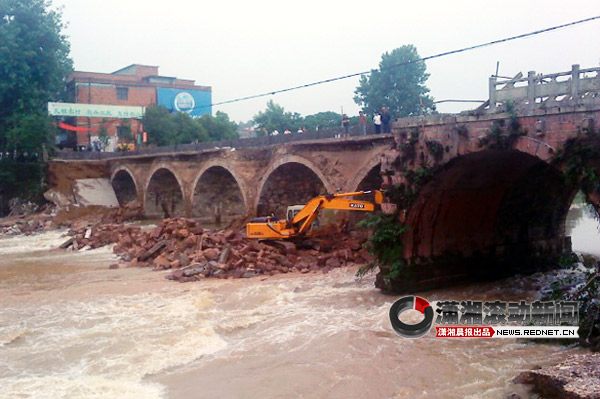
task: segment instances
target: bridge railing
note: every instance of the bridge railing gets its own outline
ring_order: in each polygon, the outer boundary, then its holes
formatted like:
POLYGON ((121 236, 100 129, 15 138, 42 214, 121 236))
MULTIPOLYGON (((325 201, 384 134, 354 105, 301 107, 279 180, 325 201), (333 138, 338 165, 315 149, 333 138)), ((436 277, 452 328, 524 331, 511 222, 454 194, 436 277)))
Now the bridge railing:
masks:
POLYGON ((190 153, 206 151, 211 149, 263 147, 291 142, 306 141, 333 138, 340 134, 340 130, 325 130, 302 133, 282 134, 275 136, 256 137, 250 138, 204 142, 147 148, 134 151, 116 152, 80 151, 81 152, 69 151, 59 151, 52 156, 52 159, 63 160, 97 160, 128 157, 139 155, 159 155, 163 154, 167 155, 175 153, 190 153))
POLYGON ((521 73, 511 79, 499 79, 495 76, 490 77, 489 84, 489 110, 494 112, 500 104, 512 101, 515 105, 536 106, 544 105, 548 106, 557 105, 562 101, 580 103, 600 92, 600 68, 580 69, 580 65, 572 65, 572 71, 546 75, 536 74, 534 70, 529 72, 525 79, 521 73))

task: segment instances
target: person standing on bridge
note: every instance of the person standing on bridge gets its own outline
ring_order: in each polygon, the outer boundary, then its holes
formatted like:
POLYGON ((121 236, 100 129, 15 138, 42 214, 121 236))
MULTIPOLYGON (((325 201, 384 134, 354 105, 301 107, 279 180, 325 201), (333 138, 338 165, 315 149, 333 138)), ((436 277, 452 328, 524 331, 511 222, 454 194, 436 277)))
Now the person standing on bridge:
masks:
POLYGON ((391 133, 391 126, 390 128, 391 116, 387 108, 386 107, 382 107, 381 120, 383 127, 383 133, 391 133))
POLYGON ((347 114, 343 114, 342 119, 342 125, 345 135, 348 135, 349 133, 350 120, 347 114))
POLYGON ((380 134, 381 132, 381 125, 382 123, 381 116, 378 112, 374 114, 373 118, 373 122, 375 130, 375 134, 380 134))
POLYGON ((358 121, 360 133, 362 135, 366 135, 367 118, 363 112, 364 111, 359 111, 359 116, 358 121))

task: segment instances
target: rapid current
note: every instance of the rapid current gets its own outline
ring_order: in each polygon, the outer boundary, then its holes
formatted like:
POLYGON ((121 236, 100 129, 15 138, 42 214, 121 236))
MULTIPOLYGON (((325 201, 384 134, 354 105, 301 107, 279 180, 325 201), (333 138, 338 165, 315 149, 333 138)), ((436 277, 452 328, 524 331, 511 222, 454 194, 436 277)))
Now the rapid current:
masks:
MULTIPOLYGON (((382 295, 373 285, 374 275, 357 281, 354 268, 337 269, 327 274, 294 274, 241 280, 209 280, 181 285, 164 279, 166 273, 137 268, 108 269, 116 259, 109 248, 77 252, 54 250, 65 238, 55 231, 33 236, 0 238, 0 398, 329 398, 505 398, 513 392, 528 399, 527 387, 511 383, 522 370, 556 363, 581 349, 506 339, 437 339, 432 332, 419 339, 403 339, 394 333, 388 319, 389 307, 399 297, 382 295)), ((449 299, 534 300, 546 276, 536 275, 417 293, 432 302, 449 299)), ((597 222, 584 211, 569 222, 575 249, 599 254, 597 222)))

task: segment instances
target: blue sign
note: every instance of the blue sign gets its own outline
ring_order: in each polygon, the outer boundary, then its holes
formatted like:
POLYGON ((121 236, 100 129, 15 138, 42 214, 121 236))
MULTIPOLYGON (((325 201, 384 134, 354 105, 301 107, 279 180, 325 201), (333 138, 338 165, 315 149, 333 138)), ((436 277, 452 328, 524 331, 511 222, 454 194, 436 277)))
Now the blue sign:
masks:
POLYGON ((212 116, 212 106, 211 108, 212 98, 211 91, 189 90, 166 88, 157 88, 157 105, 165 106, 166 108, 175 112, 185 112, 194 117, 198 117, 207 114, 212 116))

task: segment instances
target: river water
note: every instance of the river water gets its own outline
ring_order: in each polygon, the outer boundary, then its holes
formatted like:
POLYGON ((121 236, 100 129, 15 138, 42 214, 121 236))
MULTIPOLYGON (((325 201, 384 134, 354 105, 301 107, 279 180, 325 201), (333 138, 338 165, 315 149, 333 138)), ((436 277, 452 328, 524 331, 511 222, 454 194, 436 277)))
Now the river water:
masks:
MULTIPOLYGON (((356 281, 354 268, 337 269, 327 274, 283 275, 260 279, 212 280, 183 284, 165 280, 165 273, 136 268, 107 269, 116 260, 109 248, 74 253, 53 250, 64 240, 60 232, 50 232, 35 236, 0 239, 0 398, 412 398, 504 398, 512 392, 529 398, 526 388, 510 382, 520 371, 557 362, 580 349, 503 339, 439 339, 430 334, 417 340, 402 339, 390 329, 388 310, 397 297, 383 295, 373 287, 373 276, 356 281)), ((419 293, 431 302, 448 299, 468 299, 533 300, 545 276, 537 275, 419 293)), ((582 242, 598 251, 597 221, 580 211, 579 220, 569 224, 575 248, 582 242)))

